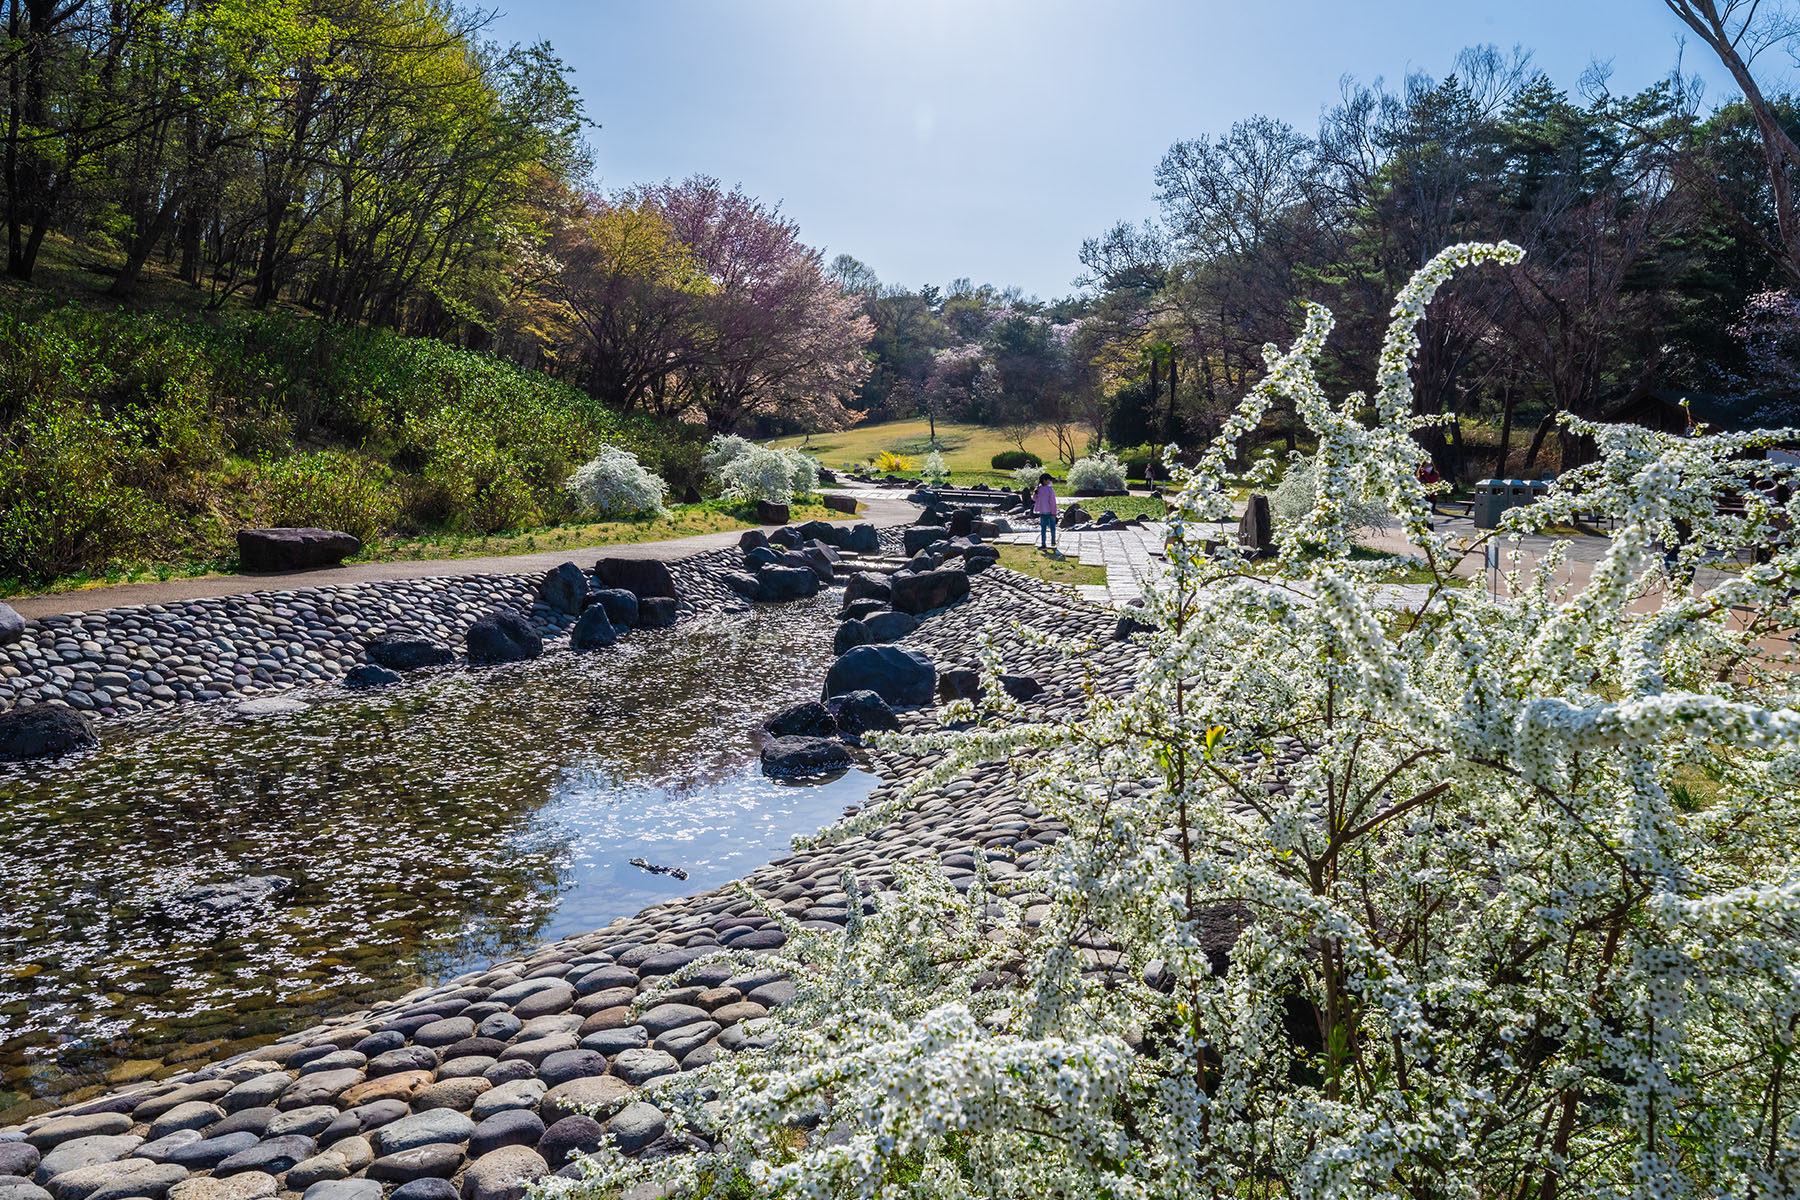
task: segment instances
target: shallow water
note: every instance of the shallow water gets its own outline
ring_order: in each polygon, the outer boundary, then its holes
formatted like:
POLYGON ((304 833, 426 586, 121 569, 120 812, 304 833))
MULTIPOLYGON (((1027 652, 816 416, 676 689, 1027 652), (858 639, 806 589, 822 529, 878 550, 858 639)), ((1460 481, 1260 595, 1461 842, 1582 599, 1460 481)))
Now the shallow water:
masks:
POLYGON ((310 689, 304 712, 245 718, 228 702, 104 726, 100 750, 53 764, 0 766, 0 1119, 110 1083, 156 1076, 290 1028, 632 913, 653 902, 718 886, 787 851, 793 835, 818 828, 864 798, 872 779, 858 770, 824 783, 792 784, 763 778, 756 762, 759 720, 780 706, 814 696, 829 661, 834 595, 747 615, 704 615, 670 630, 638 631, 607 651, 474 671, 453 668, 373 694, 310 689), (197 886, 263 875, 284 875, 291 885, 234 911, 209 915, 179 894, 197 886), (634 856, 690 872, 685 882, 627 865, 634 856))

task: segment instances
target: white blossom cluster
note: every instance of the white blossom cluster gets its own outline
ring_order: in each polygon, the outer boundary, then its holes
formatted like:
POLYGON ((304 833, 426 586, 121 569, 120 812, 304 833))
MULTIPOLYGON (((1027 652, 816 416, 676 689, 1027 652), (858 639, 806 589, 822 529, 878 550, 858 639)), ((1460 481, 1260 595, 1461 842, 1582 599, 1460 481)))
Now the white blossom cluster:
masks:
POLYGON ((600 517, 616 517, 663 514, 668 487, 662 478, 641 465, 634 454, 622 448, 607 446, 593 459, 575 470, 564 485, 584 508, 600 517))
POLYGON ((761 501, 784 504, 818 490, 818 460, 797 450, 761 446, 735 435, 714 435, 702 460, 703 466, 719 485, 725 498, 742 503, 761 501))
MULTIPOLYGON (((548 1181, 539 1193, 593 1200, 648 1179, 679 1195, 917 1197, 1774 1197, 1800 1195, 1800 1087, 1789 1069, 1800 1032, 1800 718, 1788 632, 1800 624, 1799 507, 1774 467, 1739 455, 1784 433, 1693 437, 1585 425, 1601 454, 1495 537, 1599 512, 1618 519, 1613 549, 1573 595, 1555 553, 1529 566, 1514 545, 1505 597, 1450 572, 1464 550, 1428 531, 1406 378, 1425 304, 1458 265, 1518 259, 1512 246, 1447 249, 1401 293, 1381 361, 1374 430, 1355 420, 1363 398, 1330 405, 1312 373, 1331 321, 1314 307, 1294 348, 1264 351, 1269 372, 1194 468, 1183 473, 1169 571, 1147 594, 1145 658, 1123 699, 1095 686, 1078 721, 1026 722, 998 685, 1000 653, 985 639, 980 661, 996 706, 945 711, 971 727, 894 743, 943 758, 914 787, 932 788, 985 760, 1008 759, 1033 802, 1069 829, 1026 875, 955 889, 932 865, 909 865, 871 905, 846 876, 851 922, 841 935, 782 923, 791 941, 773 960, 801 984, 798 1000, 752 1028, 758 1046, 665 1082, 655 1098, 716 1144, 715 1151, 646 1163, 598 1155, 582 1181, 548 1181), (1194 526, 1230 514, 1226 467, 1275 397, 1288 397, 1318 436, 1316 501, 1255 577, 1231 545, 1208 550, 1194 526), (1412 531, 1438 581, 1416 612, 1381 607, 1379 565, 1355 561, 1343 496, 1376 496, 1412 531), (1763 560, 1705 589, 1691 583, 1703 553, 1750 542, 1763 560)), ((893 815, 877 806, 823 836, 851 836, 893 815)))

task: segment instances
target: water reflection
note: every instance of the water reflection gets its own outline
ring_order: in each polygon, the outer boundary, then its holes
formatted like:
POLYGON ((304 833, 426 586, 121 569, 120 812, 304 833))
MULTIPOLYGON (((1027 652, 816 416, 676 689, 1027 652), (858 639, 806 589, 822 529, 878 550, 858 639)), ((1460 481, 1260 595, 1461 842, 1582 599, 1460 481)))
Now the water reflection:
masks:
POLYGON ((155 1075, 253 1038, 636 911, 651 902, 714 887, 785 851, 793 834, 818 828, 866 794, 869 778, 856 771, 827 784, 797 786, 763 778, 754 766, 757 722, 774 708, 812 695, 829 662, 832 597, 775 610, 698 618, 673 630, 637 632, 607 653, 459 672, 373 694, 315 691, 305 712, 247 719, 218 704, 105 727, 100 751, 57 764, 0 769, 0 1125, 30 1099, 66 1098, 84 1087, 155 1075), (281 876, 268 896, 215 913, 195 904, 191 888, 260 876, 281 876), (626 865, 632 856, 687 869, 686 882, 626 865))

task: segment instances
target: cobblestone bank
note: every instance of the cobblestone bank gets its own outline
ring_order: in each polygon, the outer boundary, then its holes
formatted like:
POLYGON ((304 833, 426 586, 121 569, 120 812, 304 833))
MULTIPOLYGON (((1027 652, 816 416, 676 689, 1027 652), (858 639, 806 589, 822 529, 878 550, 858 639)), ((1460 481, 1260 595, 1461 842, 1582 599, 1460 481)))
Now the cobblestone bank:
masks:
MULTIPOLYGON (((280 1195, 323 1200, 508 1200, 519 1181, 565 1168, 569 1154, 609 1139, 632 1153, 673 1153, 685 1147, 655 1104, 654 1081, 733 1052, 750 1039, 745 1025, 791 999, 795 986, 776 972, 719 968, 636 1015, 629 1008, 638 991, 722 945, 751 953, 782 947, 786 935, 751 903, 729 887, 674 901, 518 958, 286 1036, 248 1055, 93 1099, 0 1132, 0 1200, 253 1200, 280 1195)), ((1065 832, 1020 796, 1010 765, 995 762, 939 787, 885 826, 853 839, 785 857, 750 874, 749 886, 781 910, 814 927, 841 927, 847 912, 840 872, 854 867, 872 905, 880 903, 900 861, 934 857, 961 887, 973 880, 977 855, 993 879, 1029 900, 1038 853, 1065 832)), ((1079 709, 1084 681, 1117 693, 1130 687, 1134 646, 1111 640, 1115 616, 1074 600, 1066 592, 996 567, 976 578, 970 598, 929 619, 905 640, 945 668, 972 664, 978 634, 1020 622, 1094 642, 1091 654, 1078 658, 1012 645, 1007 669, 1033 675, 1048 689, 1028 707, 1041 720, 1063 720, 1079 709)), ((870 765, 884 777, 871 801, 887 798, 937 761, 876 751, 870 765)), ((902 716, 915 731, 936 722, 932 709, 902 716)))
MULTIPOLYGON (((386 632, 430 636, 459 649, 469 624, 497 607, 528 611, 546 637, 563 632, 572 618, 534 603, 539 575, 499 574, 399 580, 254 593, 164 605, 137 606, 42 618, 26 622, 23 639, 0 649, 0 711, 58 702, 101 716, 122 715, 194 701, 264 694, 295 686, 334 680, 364 659, 363 645, 386 632)), ((722 549, 669 563, 686 615, 698 609, 740 609, 743 603, 717 577, 740 562, 736 552, 722 549)))

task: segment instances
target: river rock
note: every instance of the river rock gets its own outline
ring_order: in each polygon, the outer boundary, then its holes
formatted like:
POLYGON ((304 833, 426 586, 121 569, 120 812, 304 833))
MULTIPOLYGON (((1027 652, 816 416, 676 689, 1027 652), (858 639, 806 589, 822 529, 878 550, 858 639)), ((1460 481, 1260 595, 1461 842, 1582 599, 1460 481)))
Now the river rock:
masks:
POLYGON ((936 671, 929 659, 917 651, 894 645, 864 645, 855 647, 837 659, 827 673, 824 690, 827 697, 863 690, 873 691, 889 704, 895 706, 918 706, 932 703, 936 671))
POLYGON ((0 1142, 0 1176, 14 1176, 30 1178, 41 1159, 40 1150, 24 1142, 0 1142))
POLYGON ((759 598, 766 602, 786 602, 805 598, 816 594, 821 586, 819 576, 809 568, 778 566, 768 566, 759 573, 759 598))
POLYGON ((545 1133, 546 1125, 536 1112, 525 1109, 514 1109, 494 1114, 478 1124, 469 1139, 468 1152, 471 1157, 479 1157, 504 1146, 513 1145, 536 1146, 545 1133))
POLYGON ((464 1173, 461 1191, 462 1200, 521 1200, 527 1184, 549 1173, 549 1167, 535 1149, 522 1146, 505 1146, 492 1151, 469 1164, 464 1173))
POLYGON ((190 1101, 176 1106, 160 1116, 150 1126, 148 1137, 154 1141, 176 1131, 202 1130, 223 1119, 226 1115, 222 1108, 213 1103, 201 1101, 190 1101))
POLYGON ((551 1088, 578 1078, 604 1076, 608 1068, 608 1061, 604 1055, 591 1049, 561 1051, 546 1057, 539 1067, 538 1078, 551 1088))
POLYGON ((51 1193, 27 1179, 16 1175, 0 1174, 0 1200, 52 1200, 51 1193))
POLYGON ((577 1114, 560 1119, 547 1129, 536 1145, 537 1151, 551 1167, 556 1168, 568 1163, 575 1152, 591 1153, 597 1150, 604 1137, 604 1128, 597 1120, 585 1114, 577 1114))
POLYGON ((114 1135, 92 1135, 68 1139, 45 1152, 34 1172, 34 1177, 39 1184, 46 1183, 64 1172, 94 1165, 122 1160, 132 1155, 143 1143, 143 1139, 135 1135, 118 1134, 114 1135))
POLYGON ((396 1188, 391 1195, 390 1200, 458 1200, 458 1190, 449 1179, 426 1177, 411 1181, 396 1188))
POLYGON ((370 1146, 379 1157, 435 1143, 460 1143, 468 1140, 476 1126, 469 1116, 452 1109, 440 1108, 420 1112, 383 1126, 370 1135, 370 1146))
POLYGON ((449 664, 455 660, 455 652, 448 646, 431 638, 400 635, 380 638, 365 644, 365 654, 374 664, 394 670, 404 671, 449 664))
POLYGON ((285 1109, 301 1109, 328 1103, 353 1086, 363 1081, 364 1075, 361 1069, 341 1068, 302 1075, 283 1096, 279 1107, 285 1109))
POLYGON ((180 1147, 164 1155, 165 1160, 191 1170, 210 1169, 233 1155, 258 1145, 259 1135, 252 1131, 241 1131, 206 1138, 187 1146, 180 1147))
MULTIPOLYGON (((171 900, 180 904, 192 906, 209 915, 220 915, 263 903, 274 895, 293 887, 293 880, 281 875, 264 875, 197 886, 174 893, 171 900)), ((232 1090, 240 1104, 253 1093, 241 1091, 242 1085, 232 1090)), ((274 1087, 276 1081, 270 1078, 263 1086, 274 1087)), ((283 1079, 291 1081, 292 1077, 282 1072, 283 1079)))
POLYGON ((213 1169, 216 1176, 226 1176, 243 1171, 262 1171, 278 1175, 315 1154, 318 1148, 313 1139, 296 1134, 282 1137, 266 1139, 254 1146, 224 1159, 213 1169))
POLYGON ((126 1135, 134 1124, 129 1116, 119 1113, 108 1112, 65 1116, 46 1120, 25 1135, 26 1143, 42 1151, 72 1139, 96 1136, 126 1135))
POLYGON ((640 1150, 661 1136, 667 1130, 667 1119, 660 1109, 644 1101, 636 1101, 624 1108, 607 1123, 606 1131, 622 1152, 629 1154, 640 1150))
POLYGON ((673 577, 666 563, 655 559, 641 559, 612 556, 599 559, 594 572, 605 587, 622 589, 631 592, 640 602, 649 597, 679 598, 673 577))
POLYGON ((299 570, 336 564, 362 550, 362 541, 349 533, 312 527, 250 529, 239 530, 236 536, 240 568, 246 572, 265 572, 299 570))
POLYGON ((0 646, 10 645, 23 639, 25 632, 25 621, 15 610, 5 603, 0 603, 0 646))
POLYGON ((433 1143, 376 1159, 367 1170, 371 1178, 397 1183, 405 1183, 428 1177, 449 1179, 463 1163, 464 1155, 460 1146, 449 1143, 433 1143))
POLYGON ((497 609, 473 621, 465 636, 468 657, 472 663, 493 664, 521 661, 536 658, 542 654, 543 646, 541 635, 524 616, 509 609, 497 609))
POLYGON ((174 1185, 169 1192, 169 1200, 262 1200, 275 1195, 278 1189, 275 1177, 266 1172, 248 1171, 226 1177, 211 1177, 187 1179, 174 1185))
POLYGON ((589 584, 587 575, 574 562, 565 562, 547 572, 537 587, 536 594, 537 600, 551 610, 571 615, 582 613, 587 597, 589 584))
POLYGON ((477 1075, 444 1077, 442 1070, 437 1081, 420 1090, 412 1100, 413 1109, 420 1111, 446 1109, 465 1111, 472 1107, 473 1102, 493 1086, 490 1081, 477 1075))
POLYGON ((171 1187, 187 1178, 188 1173, 185 1168, 169 1163, 154 1163, 144 1159, 133 1158, 81 1167, 58 1174, 45 1185, 55 1200, 130 1200, 135 1197, 156 1200, 165 1195, 171 1187))
POLYGON ((59 704, 44 704, 0 713, 0 762, 34 760, 58 757, 98 745, 98 739, 91 721, 83 714, 59 704))
POLYGON ((512 1109, 535 1109, 548 1089, 543 1082, 534 1077, 515 1080, 497 1085, 476 1100, 472 1107, 474 1118, 480 1122, 497 1113, 512 1109))
POLYGON ((787 736, 771 739, 763 748, 761 754, 762 771, 768 776, 788 777, 835 772, 847 769, 852 761, 848 750, 842 742, 828 738, 787 736))
POLYGON ((891 581, 891 600, 893 607, 903 613, 919 615, 944 607, 970 594, 967 571, 951 568, 926 571, 914 574, 896 574, 891 581))
MULTIPOLYGON (((378 1180, 367 1178, 319 1181, 306 1188, 301 1200, 382 1200, 383 1190, 382 1185, 378 1180)), ((399 1196, 399 1188, 394 1195, 399 1196)))
MULTIPOLYGON (((633 1086, 615 1075, 581 1078, 564 1083, 544 1094, 536 1107, 537 1115, 549 1125, 568 1117, 590 1109, 603 1115, 616 1111, 634 1096, 633 1086)), ((659 1054, 652 1050, 644 1050, 648 1054, 659 1054)), ((660 1069, 655 1074, 671 1073, 660 1069)))
POLYGON ((396 672, 372 663, 354 665, 345 675, 342 682, 344 687, 352 689, 367 689, 387 686, 401 682, 402 677, 396 672))

